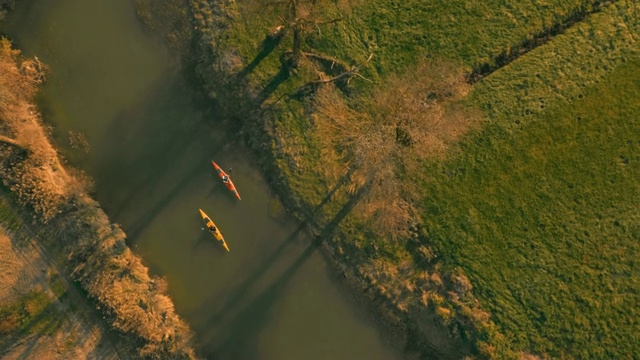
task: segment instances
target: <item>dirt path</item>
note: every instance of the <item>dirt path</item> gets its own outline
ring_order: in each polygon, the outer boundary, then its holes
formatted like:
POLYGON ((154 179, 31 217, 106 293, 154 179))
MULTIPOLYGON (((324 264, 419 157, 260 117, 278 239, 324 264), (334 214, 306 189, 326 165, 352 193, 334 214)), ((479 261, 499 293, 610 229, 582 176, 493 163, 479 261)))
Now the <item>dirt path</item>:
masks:
POLYGON ((0 358, 5 359, 117 359, 121 358, 107 335, 104 325, 100 323, 87 301, 61 274, 55 264, 47 257, 42 248, 32 240, 17 240, 19 238, 0 227, 0 304, 13 304, 34 290, 43 292, 50 301, 45 312, 46 316, 35 321, 18 334, 9 334, 10 341, 0 341, 0 358))

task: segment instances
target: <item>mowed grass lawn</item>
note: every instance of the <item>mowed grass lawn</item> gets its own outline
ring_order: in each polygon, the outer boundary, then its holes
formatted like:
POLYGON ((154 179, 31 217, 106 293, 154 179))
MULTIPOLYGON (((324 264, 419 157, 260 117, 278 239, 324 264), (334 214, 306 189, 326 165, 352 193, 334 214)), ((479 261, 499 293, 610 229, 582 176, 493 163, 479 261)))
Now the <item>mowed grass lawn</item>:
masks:
POLYGON ((558 102, 545 111, 533 114, 514 127, 504 127, 506 119, 500 119, 466 141, 459 155, 444 164, 432 165, 425 172, 424 224, 427 236, 449 267, 461 266, 474 284, 474 292, 513 347, 558 358, 593 359, 622 359, 637 356, 640 346, 640 163, 640 57, 632 56, 594 86, 590 87, 570 102, 558 102))

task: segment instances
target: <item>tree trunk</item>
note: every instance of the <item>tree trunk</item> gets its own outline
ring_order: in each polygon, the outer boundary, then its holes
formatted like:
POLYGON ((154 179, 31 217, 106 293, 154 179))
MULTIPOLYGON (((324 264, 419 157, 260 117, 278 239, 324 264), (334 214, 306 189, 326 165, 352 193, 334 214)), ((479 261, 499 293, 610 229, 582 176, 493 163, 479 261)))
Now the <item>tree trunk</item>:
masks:
POLYGON ((292 0, 289 4, 289 19, 291 26, 293 35, 293 45, 291 58, 289 60, 289 66, 293 69, 297 68, 300 62, 300 59, 302 55, 301 47, 302 45, 302 26, 301 19, 298 18, 298 0, 292 0))
POLYGON ((293 45, 291 61, 291 68, 297 68, 300 62, 302 54, 301 45, 302 47, 302 42, 301 29, 299 24, 295 24, 293 30, 293 45))

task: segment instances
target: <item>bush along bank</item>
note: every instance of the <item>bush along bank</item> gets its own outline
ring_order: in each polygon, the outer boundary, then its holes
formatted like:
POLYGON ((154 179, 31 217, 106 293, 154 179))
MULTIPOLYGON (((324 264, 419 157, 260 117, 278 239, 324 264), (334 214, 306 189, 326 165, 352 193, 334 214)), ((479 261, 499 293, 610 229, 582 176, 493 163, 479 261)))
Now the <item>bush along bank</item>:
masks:
POLYGON ((67 254, 65 267, 91 298, 107 320, 126 339, 131 339, 141 358, 167 358, 184 359, 195 358, 190 331, 187 326, 175 313, 171 299, 166 294, 166 284, 160 279, 152 278, 139 258, 126 246, 124 234, 117 225, 111 224, 99 205, 87 195, 87 180, 79 173, 63 165, 46 132, 33 101, 38 85, 45 80, 46 66, 36 60, 22 58, 17 50, 12 49, 8 39, 1 39, 0 44, 0 140, 0 171, 3 183, 20 205, 33 214, 33 226, 37 227, 48 248, 55 254, 67 254))

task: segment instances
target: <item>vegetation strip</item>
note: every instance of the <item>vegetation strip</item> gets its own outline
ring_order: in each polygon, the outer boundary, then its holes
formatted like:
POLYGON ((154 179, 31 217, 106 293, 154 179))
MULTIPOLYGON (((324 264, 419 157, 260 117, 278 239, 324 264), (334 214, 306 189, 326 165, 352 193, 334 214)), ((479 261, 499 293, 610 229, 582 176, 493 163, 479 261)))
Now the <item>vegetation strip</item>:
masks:
POLYGON ((11 292, 24 293, 26 285, 31 290, 17 300, 4 302, 0 307, 0 335, 7 340, 0 343, 0 353, 9 358, 13 358, 27 347, 31 356, 40 357, 56 352, 63 358, 74 357, 94 353, 105 359, 132 357, 134 353, 125 354, 124 341, 114 338, 103 322, 97 311, 87 300, 85 294, 79 291, 41 244, 35 241, 37 235, 24 225, 18 214, 19 210, 11 201, 3 189, 0 193, 0 223, 12 229, 0 229, 0 239, 11 242, 2 244, 12 248, 3 249, 1 254, 8 263, 0 264, 11 268, 3 270, 3 285, 19 272, 16 281, 12 285, 11 292), (46 305, 38 306, 31 305, 33 299, 42 299, 46 305), (8 235, 11 239, 3 239, 8 235), (47 284, 43 286, 43 279, 47 284))
POLYGON ((68 270, 98 306, 111 325, 134 340, 139 351, 139 356, 151 358, 195 358, 188 326, 176 315, 172 302, 166 294, 166 285, 163 280, 150 277, 139 257, 132 253, 125 243, 125 235, 117 225, 112 224, 96 202, 87 195, 86 184, 81 175, 63 166, 45 131, 38 113, 32 102, 38 86, 45 78, 45 66, 36 60, 22 58, 17 50, 12 49, 8 40, 2 38, 0 44, 0 129, 5 138, 0 139, 0 171, 4 186, 11 190, 19 204, 32 211, 34 224, 52 241, 46 245, 62 254, 68 254, 68 270))

